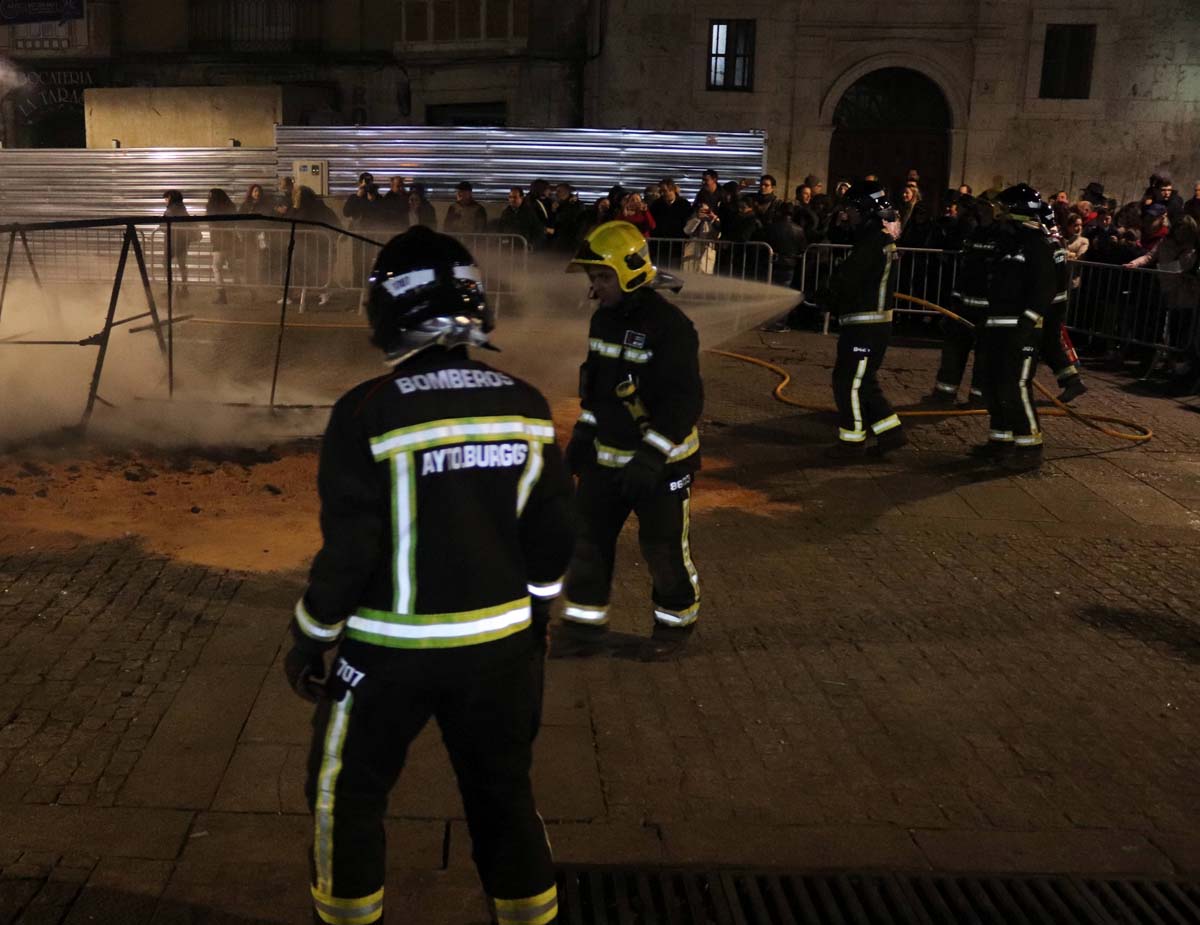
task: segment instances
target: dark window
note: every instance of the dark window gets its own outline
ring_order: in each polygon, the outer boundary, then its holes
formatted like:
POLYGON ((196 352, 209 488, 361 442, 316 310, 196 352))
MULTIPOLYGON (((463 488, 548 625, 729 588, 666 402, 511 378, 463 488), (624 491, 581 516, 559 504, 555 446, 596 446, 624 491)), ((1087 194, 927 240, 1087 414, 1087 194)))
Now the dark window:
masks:
POLYGON ((1046 27, 1044 51, 1039 96, 1044 99, 1088 99, 1090 94, 1095 44, 1096 25, 1051 24, 1046 27))
POLYGON ((752 20, 710 20, 709 57, 707 79, 707 89, 714 90, 753 91, 753 80, 756 22, 752 20))
POLYGON ((189 0, 189 46, 193 51, 246 52, 287 52, 316 50, 320 48, 321 12, 319 0, 189 0))

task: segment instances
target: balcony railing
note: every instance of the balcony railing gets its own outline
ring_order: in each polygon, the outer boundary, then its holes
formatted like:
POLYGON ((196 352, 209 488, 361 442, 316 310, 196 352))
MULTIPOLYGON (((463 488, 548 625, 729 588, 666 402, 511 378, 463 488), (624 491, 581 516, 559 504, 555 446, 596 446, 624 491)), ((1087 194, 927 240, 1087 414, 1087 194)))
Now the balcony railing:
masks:
POLYGON ((190 0, 189 48, 197 52, 235 52, 280 53, 319 50, 321 43, 320 31, 321 13, 319 0, 190 0))

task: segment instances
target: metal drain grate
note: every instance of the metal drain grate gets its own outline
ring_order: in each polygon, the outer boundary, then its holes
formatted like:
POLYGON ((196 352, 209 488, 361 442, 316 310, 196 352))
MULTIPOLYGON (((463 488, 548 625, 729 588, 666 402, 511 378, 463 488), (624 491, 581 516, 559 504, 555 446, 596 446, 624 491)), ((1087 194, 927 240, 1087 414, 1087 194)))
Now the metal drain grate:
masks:
POLYGON ((559 870, 560 920, 561 925, 1028 925, 1200 925, 1200 884, 1146 879, 1105 879, 1039 876, 1012 877, 867 874, 789 874, 739 870, 705 871, 564 867, 559 870))

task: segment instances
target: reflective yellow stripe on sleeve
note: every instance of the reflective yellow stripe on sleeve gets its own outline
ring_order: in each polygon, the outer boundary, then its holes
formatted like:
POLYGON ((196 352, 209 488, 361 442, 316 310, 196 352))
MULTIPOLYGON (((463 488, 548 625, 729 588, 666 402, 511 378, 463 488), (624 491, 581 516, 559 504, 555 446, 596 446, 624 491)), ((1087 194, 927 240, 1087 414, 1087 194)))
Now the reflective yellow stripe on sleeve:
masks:
MULTIPOLYGON (((669 440, 650 430, 644 439, 661 452, 666 453, 668 462, 679 462, 695 454, 699 449, 699 437, 698 432, 694 427, 681 444, 671 444, 669 440), (649 439, 650 432, 670 446, 670 451, 665 450, 659 443, 649 439)), ((596 439, 595 446, 599 465, 610 468, 621 468, 633 458, 634 450, 606 445, 596 439)))
POLYGON ((345 620, 332 624, 325 624, 312 617, 301 598, 296 604, 294 610, 294 616, 298 627, 305 635, 317 641, 324 642, 333 642, 339 638, 346 624, 345 620))

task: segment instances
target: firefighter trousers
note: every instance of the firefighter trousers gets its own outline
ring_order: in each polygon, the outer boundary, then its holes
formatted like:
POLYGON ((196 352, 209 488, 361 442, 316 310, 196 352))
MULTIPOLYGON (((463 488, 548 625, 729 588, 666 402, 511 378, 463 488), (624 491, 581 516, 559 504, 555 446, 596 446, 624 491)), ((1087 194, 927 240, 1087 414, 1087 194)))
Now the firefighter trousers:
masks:
POLYGON ((839 415, 839 440, 850 443, 860 443, 866 440, 868 427, 876 436, 900 426, 900 420, 885 397, 877 379, 877 372, 883 361, 890 339, 892 326, 890 321, 842 326, 838 341, 837 356, 832 377, 834 395, 839 415))
POLYGON ((631 512, 637 515, 640 547, 652 577, 652 598, 655 622, 666 626, 679 627, 692 625, 698 617, 700 600, 698 575, 691 558, 689 537, 691 473, 665 478, 655 494, 632 505, 617 488, 618 469, 592 465, 581 474, 575 498, 577 538, 565 582, 563 619, 569 622, 602 626, 608 623, 608 610, 618 537, 631 512))
POLYGON ((1041 446, 1042 438, 1039 419, 1031 392, 1042 342, 1041 318, 1031 311, 1016 318, 989 318, 981 330, 981 345, 986 358, 987 381, 984 389, 991 418, 989 440, 994 442, 1012 443, 1019 447, 1041 446))
MULTIPOLYGON (((976 348, 976 330, 946 317, 942 322, 943 340, 940 365, 936 377, 935 388, 937 392, 950 396, 957 396, 971 353, 976 352, 969 393, 973 397, 982 397, 982 388, 984 380, 982 354, 976 348)), ((962 309, 963 316, 977 324, 977 318, 966 316, 967 309, 962 309)))
POLYGON ((481 661, 469 671, 450 669, 453 650, 394 653, 361 643, 344 642, 334 665, 328 690, 315 715, 305 792, 314 815, 314 838, 311 862, 314 921, 335 925, 368 925, 382 920, 385 871, 384 817, 389 793, 401 773, 408 748, 431 717, 437 721, 455 772, 473 845, 473 858, 500 925, 546 925, 557 920, 557 897, 550 850, 544 827, 535 807, 530 778, 532 745, 540 722, 544 650, 525 631, 519 641, 512 637, 483 646, 504 646, 499 661, 481 661))
POLYGON ((1057 304, 1045 315, 1040 348, 1041 358, 1053 372, 1057 380, 1061 384, 1074 377, 1080 376, 1076 364, 1074 349, 1064 324, 1065 308, 1057 304))

